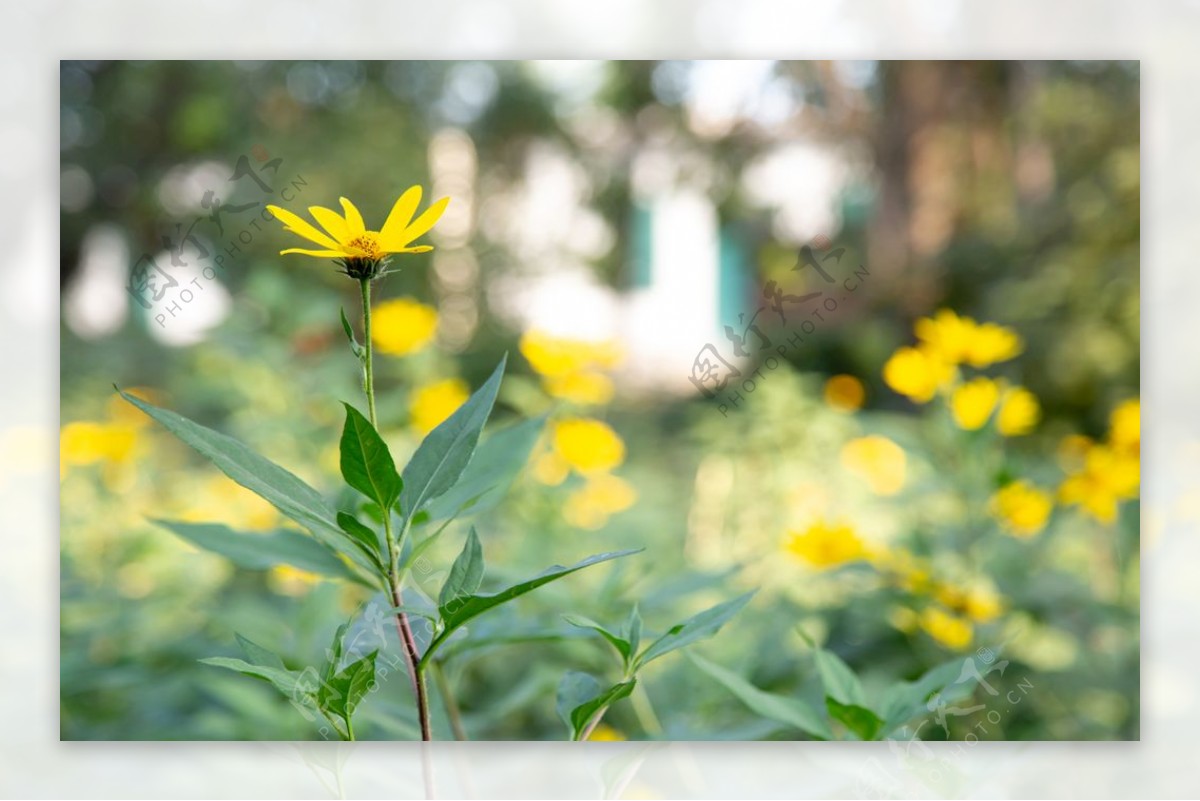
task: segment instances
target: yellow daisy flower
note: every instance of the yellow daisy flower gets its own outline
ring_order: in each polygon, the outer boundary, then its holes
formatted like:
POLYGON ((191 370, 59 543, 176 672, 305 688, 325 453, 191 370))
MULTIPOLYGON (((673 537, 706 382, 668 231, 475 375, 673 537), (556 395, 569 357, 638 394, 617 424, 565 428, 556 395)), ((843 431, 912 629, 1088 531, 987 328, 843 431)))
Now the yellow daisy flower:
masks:
POLYGON ((784 542, 784 549, 818 569, 826 569, 866 558, 869 554, 868 547, 851 526, 844 524, 830 524, 823 522, 816 522, 802 532, 789 532, 784 542))
POLYGON ((964 430, 976 430, 982 427, 989 419, 1000 395, 999 386, 993 379, 978 377, 956 388, 951 397, 950 402, 952 414, 957 425, 964 430))
POLYGON ((955 369, 953 365, 927 349, 910 347, 900 347, 889 359, 884 366, 883 377, 888 386, 898 393, 906 396, 916 403, 925 403, 931 400, 940 388, 951 382, 955 375, 955 369))
POLYGON ((555 452, 576 471, 585 475, 610 471, 622 463, 625 456, 625 445, 613 429, 599 420, 583 418, 566 418, 555 423, 553 433, 553 445, 555 452))
POLYGON ((373 310, 372 341, 379 351, 396 356, 406 356, 421 351, 433 340, 438 324, 438 315, 436 310, 411 298, 404 297, 386 301, 375 306, 373 310))
POLYGON ((865 389, 861 381, 852 375, 844 374, 831 376, 824 384, 824 396, 827 403, 833 408, 839 411, 852 412, 862 407, 865 399, 865 389))
POLYGON ((1018 538, 1028 538, 1034 536, 1044 528, 1053 508, 1053 501, 1050 494, 1023 480, 1018 480, 1005 485, 993 495, 989 503, 989 511, 1001 524, 1007 532, 1018 538))
POLYGON ((970 622, 958 616, 951 614, 940 608, 930 606, 921 612, 919 621, 922 629, 941 645, 953 650, 962 650, 969 646, 973 638, 973 628, 970 622))
POLYGON ((319 249, 290 248, 281 251, 281 255, 294 253, 321 258, 341 259, 352 278, 375 278, 377 266, 390 254, 429 252, 433 247, 423 245, 415 246, 411 243, 429 231, 440 218, 449 202, 449 197, 439 199, 414 220, 413 216, 422 196, 421 186, 411 186, 396 202, 380 230, 368 230, 361 214, 351 201, 344 197, 338 198, 345 215, 320 206, 309 207, 309 212, 324 230, 318 228, 294 213, 275 205, 267 205, 268 210, 284 224, 285 229, 319 245, 319 249))
POLYGON ((1003 436, 1020 436, 1030 433, 1039 420, 1041 415, 1040 406, 1036 397, 1028 390, 1022 387, 1016 387, 1006 392, 1003 396, 997 418, 997 429, 1003 436))

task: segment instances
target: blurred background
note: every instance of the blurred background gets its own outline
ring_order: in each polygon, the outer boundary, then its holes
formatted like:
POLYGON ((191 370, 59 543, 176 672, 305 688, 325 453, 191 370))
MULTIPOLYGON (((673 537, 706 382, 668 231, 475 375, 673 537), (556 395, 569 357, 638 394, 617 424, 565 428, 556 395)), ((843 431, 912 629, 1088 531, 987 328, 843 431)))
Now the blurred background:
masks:
MULTIPOLYGON (((1011 660, 993 687, 1033 685, 1026 701, 953 717, 920 736, 958 738, 998 710, 981 739, 1124 739, 1138 736, 1138 510, 1131 496, 1114 518, 1065 499, 1031 536, 1012 536, 988 498, 1018 477, 1051 489, 1072 473, 1071 441, 1115 439, 1114 410, 1139 394, 1139 73, 1129 62, 345 62, 131 63, 65 62, 61 66, 62 468, 61 735, 66 739, 308 739, 317 733, 268 687, 197 664, 198 658, 231 652, 235 630, 304 665, 362 599, 353 589, 292 570, 247 571, 184 545, 148 519, 216 520, 244 530, 270 530, 281 523, 273 511, 112 398, 113 382, 242 439, 327 492, 335 487, 339 399, 358 401, 357 370, 341 336, 337 306, 355 319, 357 288, 325 263, 277 253, 300 243, 261 213, 268 201, 297 211, 351 197, 375 229, 410 183, 453 202, 428 239, 435 252, 410 258, 378 288, 381 424, 396 453, 404 454, 509 352, 497 424, 551 412, 553 429, 504 503, 479 522, 489 563, 516 576, 614 547, 647 546, 645 555, 567 582, 489 625, 505 631, 561 630, 564 641, 480 648, 452 666, 470 732, 480 739, 559 738, 552 692, 565 669, 606 670, 606 653, 560 621, 562 608, 616 624, 636 600, 652 630, 748 588, 761 589, 753 604, 701 652, 771 691, 818 699, 820 690, 798 624, 839 654, 875 689, 981 647, 1011 660), (1040 421, 1020 438, 953 425, 953 407, 915 403, 884 376, 895 351, 915 343, 914 323, 942 308, 1003 326, 1025 342, 994 374, 1037 397, 1040 421), (722 390, 699 378, 701 361, 741 375, 722 390), (561 421, 596 421, 572 451, 561 421), (836 293, 835 309, 813 318, 811 293, 836 293), (617 454, 597 465, 571 455, 604 447, 617 454), (841 551, 812 547, 834 529, 841 551)), ((642 692, 608 718, 612 738, 735 739, 785 736, 680 657, 653 668, 642 692)), ((371 697, 363 737, 412 737, 408 700, 400 685, 371 697)))

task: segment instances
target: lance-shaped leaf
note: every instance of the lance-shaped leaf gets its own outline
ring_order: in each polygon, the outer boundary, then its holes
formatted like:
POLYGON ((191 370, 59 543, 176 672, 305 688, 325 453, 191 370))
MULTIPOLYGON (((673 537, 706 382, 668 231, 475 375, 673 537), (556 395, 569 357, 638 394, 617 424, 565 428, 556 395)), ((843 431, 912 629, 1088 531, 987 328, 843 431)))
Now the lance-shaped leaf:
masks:
POLYGON ((365 360, 366 350, 357 340, 352 327, 345 314, 344 307, 340 311, 341 322, 345 333, 349 342, 352 353, 361 360, 365 360))
POLYGON ((467 622, 489 610, 523 595, 551 582, 594 565, 640 552, 643 549, 631 549, 622 551, 605 553, 587 558, 569 567, 555 566, 530 579, 511 586, 493 594, 472 594, 454 599, 440 610, 443 626, 441 632, 434 638, 422 659, 423 664, 428 662, 441 644, 456 630, 467 622))
POLYGON ((519 472, 527 464, 529 456, 543 429, 545 416, 523 421, 491 434, 482 440, 462 475, 452 488, 428 504, 425 510, 430 521, 441 520, 464 514, 477 514, 495 507, 503 498, 519 472))
POLYGON ((483 427, 491 412, 502 379, 506 361, 506 356, 498 365, 489 379, 457 410, 424 439, 403 471, 402 510, 410 519, 419 513, 427 503, 449 491, 457 482, 470 462, 483 427))
POLYGON ((347 534, 354 545, 365 555, 370 559, 377 569, 386 574, 386 568, 383 563, 383 555, 380 548, 379 540, 375 532, 359 521, 351 514, 344 512, 337 512, 337 521, 342 531, 347 534))
POLYGON ((842 704, 831 696, 826 696, 826 703, 830 716, 841 723, 860 740, 867 741, 874 740, 879 733, 883 726, 883 721, 873 712, 865 707, 852 704, 842 704))
POLYGON ((315 708, 316 704, 315 696, 311 687, 301 680, 301 674, 288 670, 278 655, 239 634, 234 635, 247 660, 227 657, 215 657, 198 660, 202 663, 223 668, 268 681, 283 695, 303 706, 315 708))
POLYGON ((355 581, 373 586, 352 569, 331 549, 311 537, 296 531, 280 530, 265 534, 238 532, 220 524, 154 520, 156 524, 168 529, 177 536, 198 547, 224 556, 238 566, 250 570, 265 570, 280 564, 285 564, 316 574, 355 581))
POLYGON ((317 699, 322 709, 343 719, 348 723, 360 702, 375 681, 377 650, 375 650, 329 677, 322 685, 317 699))
POLYGON ((696 615, 681 623, 677 624, 648 646, 644 652, 635 659, 635 664, 639 667, 670 652, 715 635, 718 630, 749 602, 755 592, 750 592, 732 600, 719 604, 696 615))
MULTIPOLYGON (((125 392, 118 390, 122 397, 157 421, 206 458, 233 480, 268 501, 286 516, 308 529, 322 542, 335 550, 342 551, 346 536, 336 524, 334 512, 316 491, 292 473, 259 455, 238 440, 198 424, 176 413, 159 408, 125 392)), ((372 569, 367 559, 350 549, 346 549, 361 567, 372 569)))
POLYGON ((484 571, 484 561, 480 541, 473 525, 470 529, 462 550, 452 565, 448 575, 440 591, 438 604, 442 616, 450 613, 450 604, 459 598, 472 595, 480 586, 484 571))
POLYGON ((949 661, 931 669, 912 682, 900 682, 889 687, 884 695, 881 707, 884 722, 881 735, 886 736, 915 718, 929 714, 930 710, 928 703, 933 695, 941 695, 943 703, 957 702, 971 694, 980 675, 970 656, 949 661))
POLYGON ((586 673, 571 671, 565 675, 558 688, 556 699, 556 710, 569 728, 572 740, 579 740, 595 716, 616 702, 628 696, 636 686, 636 678, 605 688, 594 677, 586 673))
POLYGON ((388 509, 400 497, 402 482, 388 447, 368 419, 349 404, 344 403, 346 415, 340 446, 340 467, 344 478, 349 485, 380 505, 381 509, 388 509))
POLYGON ((797 729, 819 739, 832 739, 833 734, 825 718, 810 705, 802 700, 761 690, 740 676, 693 653, 688 653, 689 659, 732 693, 752 711, 761 716, 797 729))
POLYGON ((823 648, 815 647, 814 658, 826 694, 841 704, 867 707, 866 695, 860 680, 850 667, 834 653, 823 648))
POLYGON ((627 664, 630 658, 632 649, 631 643, 626 639, 610 631, 601 624, 583 616, 570 614, 564 616, 565 621, 575 627, 592 630, 601 635, 619 654, 623 663, 627 664))

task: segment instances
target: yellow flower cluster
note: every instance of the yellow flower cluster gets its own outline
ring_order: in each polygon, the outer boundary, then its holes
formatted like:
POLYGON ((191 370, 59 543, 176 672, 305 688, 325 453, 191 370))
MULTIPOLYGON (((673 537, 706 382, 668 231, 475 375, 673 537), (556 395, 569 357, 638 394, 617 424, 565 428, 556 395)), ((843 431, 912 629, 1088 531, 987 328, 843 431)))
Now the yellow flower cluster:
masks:
POLYGON ((435 309, 409 297, 403 297, 386 301, 372 307, 372 327, 371 338, 374 345, 380 352, 401 357, 411 355, 421 351, 434 339, 438 324, 438 315, 435 309))
POLYGON ((993 323, 978 323, 969 317, 960 317, 951 310, 943 309, 930 318, 919 318, 914 327, 919 345, 900 347, 884 365, 883 376, 889 387, 917 403, 927 403, 941 392, 947 393, 951 413, 957 425, 965 430, 978 430, 994 418, 997 432, 1005 436, 1019 436, 1029 433, 1040 419, 1041 411, 1036 397, 1024 387, 1007 387, 1003 382, 985 377, 976 377, 964 382, 959 382, 959 366, 982 368, 1016 357, 1023 350, 1023 343, 1015 332, 993 323))
MULTIPOLYGON (((625 460, 625 442, 607 423, 592 417, 572 415, 551 422, 547 446, 535 459, 532 473, 539 482, 553 486, 561 485, 573 471, 583 478, 585 483, 572 491, 563 505, 564 518, 575 527, 596 530, 606 524, 610 516, 627 509, 636 502, 637 492, 630 483, 612 474, 625 460)), ((624 355, 615 342, 593 342, 552 336, 532 329, 521 336, 519 347, 522 354, 540 378, 544 391, 552 397, 580 407, 599 406, 611 401, 615 387, 607 373, 620 364, 624 355)))
POLYGON ((546 485, 560 485, 572 471, 583 477, 586 482, 568 496, 563 509, 564 517, 574 526, 593 530, 602 527, 610 516, 629 508, 636 501, 637 493, 630 483, 610 473, 623 463, 625 456, 625 443, 610 426, 600 420, 568 416, 551 424, 549 449, 536 458, 533 476, 546 485))
POLYGON ((852 527, 843 523, 829 523, 821 521, 813 524, 803 531, 792 531, 787 534, 784 543, 785 550, 817 569, 822 570, 839 566, 850 562, 863 560, 869 557, 870 551, 867 545, 852 527))
POLYGON ((922 607, 919 612, 904 606, 894 608, 889 616, 893 625, 907 633, 920 629, 942 645, 953 650, 962 650, 973 641, 975 625, 988 623, 1000 617, 1004 610, 1004 601, 987 580, 978 580, 962 585, 933 578, 930 565, 902 548, 880 552, 872 562, 895 585, 909 594, 920 597, 916 604, 922 607))
POLYGON ((470 393, 469 387, 462 379, 450 378, 425 385, 414 390, 409 401, 411 423, 414 429, 423 435, 427 434, 447 419, 468 400, 470 393))
POLYGON ((1001 524, 1004 530, 1015 537, 1026 539, 1035 536, 1045 527, 1053 507, 1053 500, 1050 494, 1023 480, 1017 480, 1005 485, 993 495, 989 503, 989 511, 1001 524))
POLYGON ((556 337, 540 332, 531 330, 522 335, 518 348, 531 366, 541 377, 544 390, 553 397, 583 406, 605 404, 611 400, 614 392, 612 381, 605 372, 619 365, 624 355, 615 342, 593 342, 556 337))
POLYGON ((1140 490, 1140 400, 1134 399, 1123 402, 1111 414, 1107 442, 1095 443, 1080 437, 1072 437, 1064 442, 1065 450, 1074 451, 1076 456, 1071 472, 1059 488, 1058 494, 1060 502, 1077 505, 1097 521, 1107 524, 1116 520, 1119 502, 1137 498, 1140 490))

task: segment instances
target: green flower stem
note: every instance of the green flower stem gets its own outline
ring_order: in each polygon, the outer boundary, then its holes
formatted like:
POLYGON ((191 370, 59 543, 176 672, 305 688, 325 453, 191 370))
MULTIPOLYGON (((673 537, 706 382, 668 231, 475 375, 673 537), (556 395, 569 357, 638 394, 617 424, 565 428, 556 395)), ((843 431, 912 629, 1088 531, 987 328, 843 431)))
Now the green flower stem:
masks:
MULTIPOLYGON (((425 679, 419 651, 407 615, 400 611, 397 615, 397 627, 415 697, 423 742, 432 740, 432 734, 425 679)), ((369 417, 373 427, 378 431, 374 387, 373 364, 373 347, 371 329, 371 280, 365 278, 360 280, 363 314, 364 344, 364 389, 367 397, 369 417)), ((397 607, 402 606, 401 578, 398 567, 399 547, 392 529, 391 510, 385 509, 382 516, 388 551, 388 577, 393 604, 397 607)))
POLYGON ((434 660, 430 665, 435 683, 441 696, 456 740, 464 741, 469 739, 462 722, 460 711, 440 662, 434 660))

